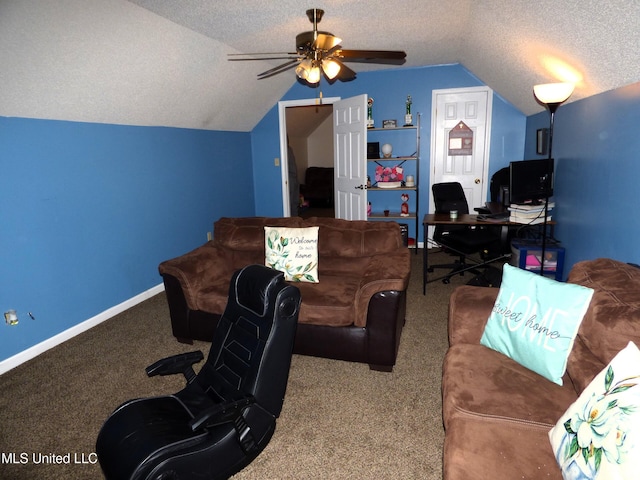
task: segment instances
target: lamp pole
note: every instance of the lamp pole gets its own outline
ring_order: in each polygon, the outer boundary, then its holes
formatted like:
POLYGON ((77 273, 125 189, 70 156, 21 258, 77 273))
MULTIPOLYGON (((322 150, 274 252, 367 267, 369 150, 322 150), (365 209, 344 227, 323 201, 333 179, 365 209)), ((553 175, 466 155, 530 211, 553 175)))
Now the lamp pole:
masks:
MULTIPOLYGON (((545 179, 545 189, 546 191, 544 208, 543 231, 541 251, 540 270, 541 268, 540 275, 544 275, 544 271, 546 248, 546 244, 548 223, 549 187, 551 186, 552 178, 550 177, 545 179)), ((552 150, 555 113, 560 104, 561 103, 551 103, 546 105, 550 113, 550 122, 549 133, 548 150, 547 169, 548 175, 551 175, 553 161, 552 150)))
POLYGON ((574 85, 570 83, 556 83, 550 84, 535 85, 533 89, 536 100, 545 106, 548 110, 550 114, 549 142, 548 147, 548 167, 547 169, 549 177, 545 179, 545 185, 546 191, 544 208, 543 231, 540 266, 540 275, 544 275, 544 269, 546 249, 548 207, 549 201, 549 189, 553 180, 551 172, 553 161, 552 151, 555 114, 558 107, 570 97, 574 89, 574 85))

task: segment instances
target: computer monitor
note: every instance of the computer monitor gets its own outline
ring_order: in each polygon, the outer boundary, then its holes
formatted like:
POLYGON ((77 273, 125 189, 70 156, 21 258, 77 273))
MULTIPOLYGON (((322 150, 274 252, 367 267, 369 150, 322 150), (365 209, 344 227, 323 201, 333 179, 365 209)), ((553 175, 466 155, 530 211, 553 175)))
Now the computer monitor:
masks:
POLYGON ((554 159, 536 159, 510 162, 510 182, 509 186, 510 202, 518 204, 534 203, 540 203, 545 199, 553 195, 554 159))

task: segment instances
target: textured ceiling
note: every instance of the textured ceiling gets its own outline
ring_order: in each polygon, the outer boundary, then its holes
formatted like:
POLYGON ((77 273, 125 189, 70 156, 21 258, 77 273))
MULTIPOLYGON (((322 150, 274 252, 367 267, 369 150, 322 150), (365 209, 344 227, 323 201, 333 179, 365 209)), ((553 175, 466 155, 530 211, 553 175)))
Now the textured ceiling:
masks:
MULTIPOLYGON (((312 29, 304 11, 312 6, 326 10, 320 27, 342 38, 345 49, 398 49, 407 51, 406 67, 460 63, 526 115, 542 110, 532 96, 532 85, 561 79, 568 71, 577 79, 577 88, 570 101, 640 81, 640 5, 639 1, 565 0, 449 0, 327 0, 304 6, 298 0, 221 2, 212 0, 1 0, 0 5, 0 83, 0 115, 142 125, 157 125, 226 130, 249 131, 296 81, 291 71, 258 82, 254 76, 279 62, 227 62, 227 53, 293 50, 297 33, 312 29)), ((350 67, 357 71, 394 67, 351 63, 350 67)))

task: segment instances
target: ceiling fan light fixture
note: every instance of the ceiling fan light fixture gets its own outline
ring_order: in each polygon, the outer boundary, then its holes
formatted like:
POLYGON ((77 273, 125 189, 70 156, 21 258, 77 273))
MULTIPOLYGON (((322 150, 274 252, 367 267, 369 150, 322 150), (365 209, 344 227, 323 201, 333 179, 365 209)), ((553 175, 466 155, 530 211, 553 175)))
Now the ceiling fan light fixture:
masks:
POLYGON ((313 65, 311 59, 303 59, 296 68, 295 72, 298 77, 303 80, 307 80, 309 76, 309 72, 311 71, 313 65))
POLYGON ((322 68, 326 76, 331 80, 332 80, 337 76, 341 69, 341 65, 333 59, 329 59, 322 62, 322 68))
POLYGON ((287 60, 285 62, 258 74, 258 79, 265 79, 289 70, 294 69, 296 76, 311 86, 315 86, 320 82, 323 75, 330 80, 350 81, 356 77, 356 72, 347 66, 344 62, 378 63, 394 65, 401 65, 405 63, 406 52, 402 51, 378 50, 347 50, 342 47, 340 38, 329 32, 317 30, 318 25, 325 11, 316 8, 307 10, 307 15, 313 26, 313 30, 301 33, 296 36, 296 50, 292 52, 252 53, 233 53, 234 58, 229 58, 230 61, 251 60, 287 60))
POLYGON ((321 74, 320 69, 317 65, 313 65, 309 71, 308 69, 308 74, 306 80, 307 82, 311 84, 315 84, 319 82, 321 74))

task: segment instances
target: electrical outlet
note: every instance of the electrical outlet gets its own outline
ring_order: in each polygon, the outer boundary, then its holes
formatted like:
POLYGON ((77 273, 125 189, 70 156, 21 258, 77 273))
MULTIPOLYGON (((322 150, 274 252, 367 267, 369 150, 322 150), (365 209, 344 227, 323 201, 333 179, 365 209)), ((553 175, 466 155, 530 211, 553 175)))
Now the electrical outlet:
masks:
POLYGON ((277 156, 275 159, 274 157, 274 166, 278 167, 279 165, 280 167, 280 160, 277 156))

